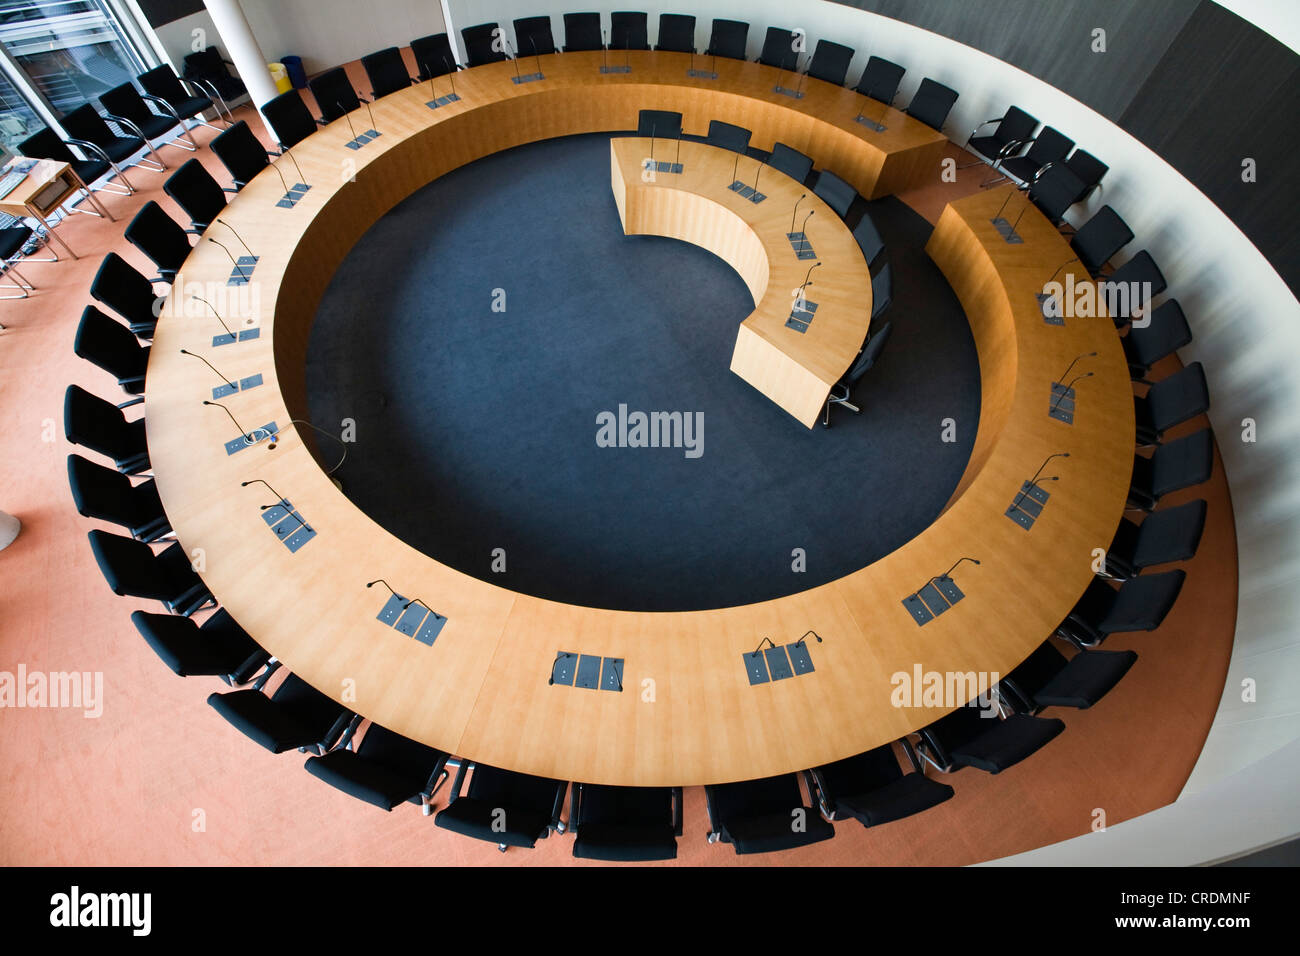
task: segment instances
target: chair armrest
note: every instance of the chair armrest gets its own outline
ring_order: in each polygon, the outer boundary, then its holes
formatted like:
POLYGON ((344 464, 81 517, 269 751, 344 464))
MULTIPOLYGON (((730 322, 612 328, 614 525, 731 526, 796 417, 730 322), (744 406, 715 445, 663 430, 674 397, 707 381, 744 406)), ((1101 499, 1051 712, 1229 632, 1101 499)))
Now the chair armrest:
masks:
POLYGON ((834 819, 834 813, 830 811, 825 795, 824 780, 816 769, 809 769, 802 772, 808 792, 810 803, 816 806, 824 819, 829 822, 834 819))
POLYGON ((462 759, 458 768, 457 772, 448 801, 449 805, 455 802, 460 795, 464 779, 469 769, 472 765, 470 761, 466 759, 462 759))
POLYGON ((341 747, 345 734, 350 741, 350 736, 347 732, 354 729, 353 722, 359 722, 360 718, 350 710, 345 709, 332 725, 324 738, 318 744, 322 752, 327 752, 341 747))
POLYGON ((921 756, 941 773, 949 773, 953 770, 952 759, 931 729, 927 728, 918 732, 918 742, 917 749, 921 756))
POLYGON ((270 678, 282 665, 280 661, 276 660, 272 660, 267 666, 263 673, 256 678, 252 685, 252 689, 261 692, 270 678))
POLYGON ((145 400, 144 396, 139 396, 128 401, 121 403, 116 406, 119 409, 124 409, 143 402, 145 400))
POLYGON ((141 94, 142 98, 158 107, 163 112, 159 115, 165 115, 171 118, 178 124, 182 122, 179 115, 169 102, 162 98, 148 94, 141 94))
POLYGON ((1037 137, 1032 137, 1022 140, 1013 140, 1004 145, 998 154, 999 158, 1003 158, 1009 156, 1012 152, 1021 148, 1026 145, 1034 142, 1037 137))
POLYGON ((966 143, 967 146, 975 136, 978 131, 986 126, 995 123, 1000 123, 1003 117, 998 117, 983 122, 976 126, 968 136, 966 143))
POLYGON ((580 806, 580 801, 579 797, 582 785, 574 781, 570 788, 570 804, 568 824, 568 829, 572 834, 576 835, 578 831, 578 826, 580 806))
POLYGON ((198 94, 208 98, 208 93, 190 77, 182 75, 177 78, 184 86, 188 85, 189 91, 192 95, 198 94))
POLYGON ((337 742, 336 749, 352 749, 351 744, 356 732, 360 725, 363 719, 360 715, 354 715, 347 728, 337 742))
POLYGON ((683 787, 672 787, 673 813, 673 818, 674 832, 676 836, 683 836, 683 787))
POLYGON ((900 742, 908 759, 915 771, 924 775, 924 764, 918 756, 916 751, 911 742, 907 737, 902 737, 900 742))
POLYGON ((226 192, 234 194, 239 192, 239 187, 222 187, 224 192, 226 192))
POLYGON ((103 161, 112 164, 111 160, 104 149, 97 144, 86 140, 74 139, 68 139, 66 142, 70 145, 74 145, 79 148, 89 150, 96 154, 103 161))
POLYGON ((548 827, 562 833, 567 829, 561 818, 565 794, 569 784, 564 782, 560 782, 557 787, 552 810, 551 821, 548 827))

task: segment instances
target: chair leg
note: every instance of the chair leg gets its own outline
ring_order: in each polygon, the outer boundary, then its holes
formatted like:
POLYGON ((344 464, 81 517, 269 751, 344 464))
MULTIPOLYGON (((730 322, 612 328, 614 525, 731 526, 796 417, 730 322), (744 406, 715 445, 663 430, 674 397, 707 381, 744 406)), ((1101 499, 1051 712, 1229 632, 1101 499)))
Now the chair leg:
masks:
MULTIPOLYGON (((16 299, 29 297, 28 289, 10 274, 11 268, 3 270, 3 275, 7 276, 17 289, 19 294, 0 294, 0 299, 16 299)), ((5 328, 0 325, 0 329, 5 328)))

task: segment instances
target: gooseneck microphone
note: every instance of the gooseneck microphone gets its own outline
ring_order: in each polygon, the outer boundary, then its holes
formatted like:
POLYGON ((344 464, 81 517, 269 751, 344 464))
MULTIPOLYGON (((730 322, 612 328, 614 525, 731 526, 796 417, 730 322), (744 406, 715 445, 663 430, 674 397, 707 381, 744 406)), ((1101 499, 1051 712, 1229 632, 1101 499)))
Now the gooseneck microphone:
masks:
POLYGON ((455 97, 456 93, 454 85, 454 77, 456 70, 452 68, 445 55, 441 57, 444 66, 447 67, 449 80, 451 87, 452 96, 455 97))
MULTIPOLYGON (((268 155, 267 166, 276 172, 277 175, 281 182, 284 189, 286 193, 289 192, 287 182, 283 176, 283 175, 274 162, 270 160, 268 155)), ((233 228, 231 231, 233 232, 233 228)), ((240 241, 242 242, 242 238, 240 241)))
POLYGON ((241 237, 232 226, 220 218, 216 218, 214 221, 224 226, 232 232, 240 243, 248 253, 250 257, 257 258, 241 237))
POLYGON ((341 112, 342 116, 348 124, 354 143, 357 139, 357 135, 349 114, 340 101, 335 101, 335 104, 341 112))
POLYGON ((817 261, 809 268, 804 281, 800 288, 801 291, 811 284, 810 281, 811 272, 822 264, 822 261, 817 261))
POLYGON ((1061 390, 1049 410, 1049 414, 1057 409, 1060 404, 1066 397, 1070 390, 1077 381, 1091 377, 1096 373, 1089 371, 1078 376, 1066 383, 1061 390))
POLYGON ((1074 262, 1079 262, 1082 264, 1080 259, 1078 257, 1074 257, 1061 264, 1056 270, 1055 270, 1044 285, 1046 285, 1054 281, 1064 268, 1074 262))
POLYGON ((518 58, 517 53, 514 52, 509 40, 505 40, 506 51, 514 66, 516 83, 520 82, 520 72, 518 64, 518 58))
MULTIPOLYGON (((557 655, 556 662, 562 660, 568 660, 572 655, 567 652, 559 652, 557 655)), ((548 681, 548 686, 554 685, 554 665, 553 663, 552 674, 548 681)))
POLYGON ((823 639, 815 631, 810 629, 794 643, 798 644, 802 644, 806 643, 806 639, 810 634, 816 639, 818 643, 822 643, 823 639))
POLYGON ((608 72, 608 37, 607 32, 602 27, 602 72, 608 72))
POLYGON ((999 209, 993 218, 994 222, 1002 218, 1002 213, 1014 192, 1013 191, 1007 195, 999 209))
POLYGON ((1087 353, 1083 353, 1075 357, 1066 369, 1055 381, 1059 383, 1064 381, 1066 377, 1078 361, 1084 358, 1096 357, 1098 353, 1095 351, 1087 353))
MULTIPOLYGON (((261 505, 260 510, 264 511, 277 506, 282 502, 287 502, 287 499, 265 481, 261 479, 252 479, 252 480, 241 482, 241 487, 246 487, 253 483, 261 483, 276 496, 277 502, 271 505, 261 505)), ((289 513, 296 519, 301 527, 305 530, 314 533, 313 529, 309 526, 301 516, 291 509, 289 513)))
POLYGON ((296 159, 293 155, 291 149, 285 149, 282 154, 290 159, 293 164, 298 175, 298 180, 304 185, 310 185, 307 181, 296 159))
MULTIPOLYGON (((1066 458, 1070 457, 1070 453, 1066 452, 1049 455, 1044 461, 1033 477, 1027 483, 1027 487, 1023 489, 1013 502, 1010 508, 1015 509, 1030 489, 1036 486, 1039 481, 1039 476, 1043 470, 1052 459, 1059 457, 1066 458)), ((1059 480, 1059 476, 1052 476, 1052 477, 1041 479, 1045 481, 1049 480, 1054 481, 1059 480)))
POLYGON ((763 644, 765 643, 774 649, 777 647, 770 637, 764 637, 753 653, 757 654, 761 650, 763 649, 763 644))
POLYGON ((288 424, 302 424, 331 439, 339 444, 343 450, 343 454, 338 463, 325 472, 326 476, 332 476, 341 466, 345 462, 348 453, 347 444, 339 437, 321 428, 306 420, 290 419, 288 424))
POLYGON ((540 55, 537 49, 534 36, 530 35, 529 38, 534 54, 536 62, 536 72, 540 77, 542 73, 540 59, 540 55))
POLYGON ((375 122, 371 105, 371 101, 362 97, 358 96, 359 102, 365 103, 370 121, 371 129, 378 133, 377 126, 375 122))
POLYGON ((228 379, 205 358, 202 356, 182 348, 180 354, 198 358, 223 380, 224 384, 237 389, 238 387, 236 383, 228 379))
POLYGON ((385 580, 381 578, 367 583, 365 586, 369 588, 376 584, 383 584, 390 592, 393 596, 397 596, 397 594, 385 580))
POLYGON ((933 577, 926 581, 926 586, 937 580, 944 580, 948 579, 953 571, 962 563, 968 561, 978 566, 982 562, 972 557, 962 557, 957 560, 948 570, 941 574, 933 577))
MULTIPOLYGON (((263 433, 265 437, 271 437, 269 431, 263 427, 251 432, 246 431, 225 405, 214 401, 204 400, 202 404, 210 406, 215 406, 220 408, 224 411, 239 430, 246 444, 250 445, 255 444, 262 439, 254 437, 257 433, 263 433)), ((272 447, 275 443, 272 438, 272 447)))
POLYGON ((792 212, 792 216, 790 230, 791 235, 795 232, 794 228, 798 207, 806 197, 806 192, 801 195, 794 205, 792 212))
POLYGON ((229 249, 213 237, 208 236, 206 241, 216 244, 225 251, 232 264, 241 277, 246 282, 251 281, 251 277, 246 273, 234 256, 230 253, 229 249))
POLYGON ((436 619, 440 620, 445 619, 440 615, 425 602, 419 598, 415 598, 403 605, 403 611, 410 608, 414 604, 418 603, 425 607, 433 616, 436 619))
POLYGON ((738 182, 738 164, 740 155, 737 151, 733 165, 733 174, 732 183, 738 182))
POLYGON ((195 295, 191 295, 190 298, 201 302, 208 306, 208 307, 226 332, 232 339, 237 338, 234 332, 231 331, 224 321, 221 316, 212 304, 202 297, 195 295))
MULTIPOLYGON (((758 193, 758 184, 761 171, 765 164, 765 161, 761 161, 756 172, 755 182, 753 188, 754 197, 757 197, 758 193)), ((753 201, 757 202, 757 198, 753 201)))

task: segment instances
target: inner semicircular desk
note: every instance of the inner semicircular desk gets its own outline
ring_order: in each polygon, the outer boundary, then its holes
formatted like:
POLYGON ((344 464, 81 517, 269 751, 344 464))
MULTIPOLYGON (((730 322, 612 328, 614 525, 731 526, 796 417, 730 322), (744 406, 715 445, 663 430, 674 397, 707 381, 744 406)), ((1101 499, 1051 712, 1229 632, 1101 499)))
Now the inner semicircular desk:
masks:
MULTIPOLYGON (((454 168, 511 146, 567 134, 634 129, 640 108, 680 110, 689 134, 718 118, 751 128, 758 149, 780 140, 806 153, 873 199, 937 174, 943 137, 897 111, 813 79, 800 100, 775 92, 779 72, 757 64, 717 60, 717 81, 688 78, 687 55, 630 53, 630 74, 602 75, 600 53, 542 56, 543 80, 516 84, 510 62, 475 68, 456 76, 458 100, 431 110, 428 83, 383 98, 373 106, 379 137, 352 150, 349 124, 337 120, 292 150, 311 188, 288 208, 279 176, 266 170, 236 196, 222 216, 260 258, 253 274, 257 295, 223 318, 236 332, 259 328, 258 336, 213 348, 217 320, 187 296, 194 283, 227 284, 232 263, 215 244, 200 242, 187 261, 157 328, 148 369, 147 436, 159 493, 181 543, 203 557, 202 576, 215 596, 259 643, 315 688, 395 732, 474 761, 553 778, 618 785, 696 785, 762 777, 828 763, 885 744, 939 718, 944 710, 893 706, 893 674, 923 671, 1008 673, 1054 630, 1091 580, 1092 548, 1107 548, 1123 512, 1132 462, 1133 394, 1118 339, 1108 318, 1045 323, 1036 294, 1071 253, 1057 231, 1032 207, 1019 220, 1020 243, 1008 244, 990 222, 1012 193, 993 189, 946 208, 926 248, 962 301, 978 350, 983 395, 979 420, 971 459, 945 512, 917 538, 871 565, 828 584, 765 603, 706 611, 638 613, 571 606, 523 595, 450 569, 398 540, 353 506, 326 476, 305 428, 305 348, 317 305, 336 268, 367 228, 408 195, 454 168), (216 380, 179 349, 203 354, 234 380, 261 373, 266 384, 221 399, 249 430, 276 422, 279 442, 246 445, 222 410, 204 405, 216 380), (811 629, 825 640, 805 643, 812 671, 751 685, 746 658, 765 638, 789 646, 811 629), (558 651, 623 660, 621 692, 548 683, 558 651), (375 577, 447 618, 432 645, 377 619, 389 597, 375 577), (964 555, 982 560, 953 573, 965 598, 921 626, 902 602, 964 555), (1044 472, 1060 477, 1028 530, 1005 513, 1048 455, 1067 451, 1044 472), (1076 356, 1093 351, 1070 425, 1049 416, 1053 385, 1076 356), (294 551, 267 524, 280 494, 315 534, 294 551), (863 106, 884 133, 855 121, 863 106)), ((620 197, 620 139, 612 147, 613 186, 626 229, 689 237, 730 257, 755 294, 757 331, 822 348, 824 367, 748 379, 765 391, 822 389, 848 367, 865 334, 871 303, 867 267, 840 220, 824 208, 809 223, 808 238, 825 262, 806 297, 827 301, 805 336, 782 326, 806 267, 785 240, 796 184, 769 170, 759 189, 774 196, 757 206, 727 189, 732 174, 715 175, 716 150, 683 142, 685 172, 639 180, 641 141, 626 140, 620 197)), ((657 159, 673 159, 677 144, 657 142, 657 159)), ((752 183, 755 161, 741 158, 741 179, 752 183)), ((1006 204, 1014 221, 1025 201, 1016 195, 1006 204)), ((372 127, 363 109, 353 117, 359 132, 372 127)), ((603 179, 573 188, 609 189, 603 179)))

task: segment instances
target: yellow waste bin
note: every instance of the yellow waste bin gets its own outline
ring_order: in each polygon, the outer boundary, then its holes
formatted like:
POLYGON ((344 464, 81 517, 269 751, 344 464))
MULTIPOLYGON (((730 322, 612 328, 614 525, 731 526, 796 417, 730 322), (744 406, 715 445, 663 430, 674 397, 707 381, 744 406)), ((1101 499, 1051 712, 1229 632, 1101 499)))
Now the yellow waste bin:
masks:
POLYGON ((278 92, 282 93, 293 89, 286 67, 281 63, 268 63, 268 66, 272 79, 275 84, 278 92))

